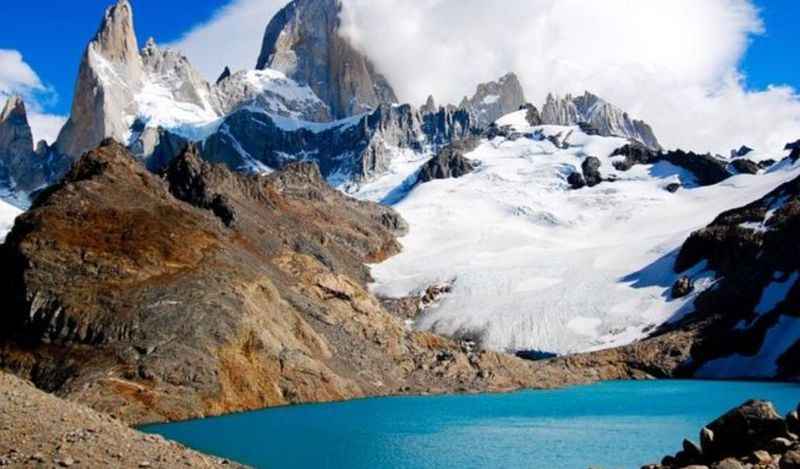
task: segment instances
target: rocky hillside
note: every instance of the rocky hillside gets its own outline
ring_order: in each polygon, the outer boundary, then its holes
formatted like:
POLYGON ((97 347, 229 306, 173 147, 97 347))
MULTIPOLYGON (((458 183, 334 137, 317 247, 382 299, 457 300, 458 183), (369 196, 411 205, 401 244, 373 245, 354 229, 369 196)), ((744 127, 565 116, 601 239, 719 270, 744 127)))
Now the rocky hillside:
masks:
POLYGON ((715 287, 702 292, 694 303, 695 311, 680 322, 681 327, 695 327, 702 331, 702 338, 694 346, 688 372, 700 377, 715 378, 723 377, 800 379, 800 369, 797 358, 800 351, 800 287, 797 282, 800 269, 800 256, 793 241, 800 233, 800 178, 796 178, 750 204, 722 213, 709 226, 692 234, 682 247, 675 263, 675 271, 683 274, 691 286, 696 281, 689 270, 700 263, 716 275, 715 287))
POLYGON ((176 467, 231 468, 243 467, 233 462, 203 455, 155 435, 149 435, 133 430, 115 417, 97 412, 77 403, 67 402, 37 389, 29 383, 4 372, 0 372, 0 423, 0 467, 81 467, 172 468, 176 467))
POLYGON ((326 185, 314 164, 298 164, 268 176, 243 176, 201 161, 195 148, 185 151, 160 177, 147 171, 120 145, 110 141, 85 155, 58 185, 45 192, 15 226, 1 250, 3 268, 0 291, 9 306, 2 315, 0 365, 31 380, 38 386, 136 423, 187 418, 290 403, 324 401, 400 393, 507 390, 522 387, 546 387, 632 373, 630 368, 617 367, 612 375, 564 369, 562 364, 534 364, 501 354, 473 351, 470 345, 407 329, 403 322, 387 313, 365 286, 371 275, 363 263, 380 261, 400 250, 394 236, 405 231, 405 223, 389 208, 348 198, 326 185))
POLYGON ((699 436, 699 444, 688 440, 683 441, 682 449, 674 455, 665 456, 660 464, 647 465, 641 469, 705 468, 726 469, 761 468, 766 469, 800 469, 800 420, 798 410, 790 412, 785 418, 778 414, 773 404, 763 401, 749 401, 733 409, 701 429, 699 436))

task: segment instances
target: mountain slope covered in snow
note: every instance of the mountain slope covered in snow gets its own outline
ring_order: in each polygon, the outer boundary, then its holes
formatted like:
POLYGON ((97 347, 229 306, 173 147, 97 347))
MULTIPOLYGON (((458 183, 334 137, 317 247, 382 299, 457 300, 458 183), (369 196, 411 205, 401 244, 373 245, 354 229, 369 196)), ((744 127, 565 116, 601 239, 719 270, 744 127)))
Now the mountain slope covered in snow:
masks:
POLYGON ((529 126, 523 110, 505 117, 497 123, 515 129, 513 135, 485 140, 466 156, 477 164, 477 170, 458 179, 439 180, 398 191, 424 161, 397 160, 392 174, 364 186, 355 196, 392 202, 411 227, 409 234, 401 240, 405 250, 395 258, 373 267, 376 293, 396 297, 417 293, 435 284, 450 283, 452 291, 417 320, 417 327, 455 336, 478 338, 484 347, 505 351, 534 350, 564 354, 620 345, 642 338, 665 321, 675 320, 690 311, 695 297, 714 282, 713 275, 699 264, 692 273, 697 277, 695 292, 681 299, 673 299, 669 290, 678 277, 672 270, 677 250, 691 232, 706 225, 721 212, 756 199, 800 173, 800 168, 784 164, 761 175, 738 175, 714 186, 698 187, 693 173, 664 161, 620 171, 612 164, 620 159, 609 155, 628 142, 624 139, 587 135, 577 127, 529 126), (579 170, 590 155, 599 159, 602 177, 613 181, 573 191, 566 178, 579 170), (672 183, 683 185, 675 194, 667 190, 672 183))

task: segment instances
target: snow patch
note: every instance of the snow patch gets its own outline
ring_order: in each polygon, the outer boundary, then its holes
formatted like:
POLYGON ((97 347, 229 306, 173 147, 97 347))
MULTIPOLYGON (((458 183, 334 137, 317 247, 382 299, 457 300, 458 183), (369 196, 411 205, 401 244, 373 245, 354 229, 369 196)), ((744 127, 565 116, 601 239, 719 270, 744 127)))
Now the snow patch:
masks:
POLYGON ((2 201, 0 201, 0 242, 4 241, 7 234, 13 227, 16 217, 22 213, 22 211, 13 206, 2 201))

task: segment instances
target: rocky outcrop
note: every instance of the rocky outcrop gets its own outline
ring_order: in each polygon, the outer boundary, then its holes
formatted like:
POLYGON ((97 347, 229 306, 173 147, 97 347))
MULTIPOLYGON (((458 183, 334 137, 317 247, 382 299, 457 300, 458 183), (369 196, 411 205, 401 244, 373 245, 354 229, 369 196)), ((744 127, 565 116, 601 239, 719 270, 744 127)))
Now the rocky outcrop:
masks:
POLYGON ((432 181, 438 179, 459 178, 474 171, 477 164, 464 156, 476 148, 479 142, 476 138, 455 142, 447 146, 440 151, 430 160, 422 166, 417 178, 417 183, 420 184, 432 181))
POLYGON ((656 151, 638 143, 632 143, 615 150, 611 156, 622 156, 623 158, 614 162, 614 166, 617 170, 626 171, 638 164, 653 164, 663 161, 667 162, 691 172, 697 184, 702 186, 716 184, 728 178, 732 175, 727 168, 727 163, 709 154, 698 154, 681 150, 667 151, 656 151))
POLYGON ((741 174, 749 174, 753 175, 758 174, 761 168, 759 166, 756 162, 743 158, 737 158, 731 162, 731 166, 736 173, 741 174))
POLYGON ((601 162, 597 157, 591 156, 587 156, 584 160, 581 166, 583 176, 587 186, 592 187, 602 183, 602 176, 600 172, 601 162))
POLYGON ((141 87, 144 74, 144 66, 139 53, 133 22, 133 14, 131 6, 127 0, 121 0, 107 9, 96 34, 85 50, 81 61, 69 120, 61 131, 55 146, 57 152, 76 158, 109 137, 125 142, 128 131, 128 125, 121 116, 134 113, 134 97, 141 87))
POLYGON ((783 469, 794 469, 800 462, 800 444, 797 434, 788 431, 787 423, 797 416, 793 412, 785 419, 779 415, 772 403, 753 400, 733 409, 701 429, 699 438, 700 445, 685 439, 683 443, 683 449, 673 456, 666 456, 660 464, 644 466, 643 469, 667 469, 693 467, 711 467, 721 469, 729 469, 751 467, 783 469))
POLYGON ((800 254, 790 247, 800 232, 800 178, 781 186, 763 198, 743 207, 723 213, 707 227, 692 234, 680 249, 675 265, 675 272, 685 272, 702 262, 718 276, 715 287, 702 292, 693 303, 696 310, 675 327, 697 329, 701 338, 693 347, 692 360, 685 373, 708 377, 797 379, 800 375, 797 358, 800 343, 791 339, 797 320, 796 312, 800 306, 800 287, 792 273, 800 270, 800 254), (758 366, 745 364, 755 356, 765 356, 758 366), (764 293, 777 284, 781 293, 764 293), (771 337, 782 337, 773 344, 771 337))
POLYGON ((204 455, 156 435, 149 435, 132 429, 119 420, 108 415, 96 412, 81 404, 66 401, 40 391, 29 383, 4 372, 0 372, 0 420, 3 424, 0 428, 0 467, 125 467, 132 468, 165 467, 242 468, 239 464, 211 456, 204 455))
POLYGON ((370 111, 382 104, 397 103, 397 98, 390 84, 376 69, 373 63, 363 54, 357 50, 341 32, 339 15, 342 7, 339 0, 294 0, 276 14, 267 27, 256 69, 270 68, 283 72, 290 78, 309 86, 330 108, 335 118, 342 118, 370 111))
POLYGON ((471 114, 473 122, 476 127, 484 129, 501 117, 505 115, 518 110, 527 103, 524 92, 518 78, 514 73, 509 73, 495 81, 479 84, 475 94, 470 98, 465 97, 459 108, 466 109, 471 114))
POLYGON ((636 141, 653 150, 660 150, 661 147, 651 127, 645 122, 633 119, 625 112, 595 95, 587 92, 583 95, 575 97, 571 95, 560 97, 549 94, 541 113, 541 117, 544 124, 553 125, 571 125, 588 124, 597 131, 598 135, 621 137, 636 141))

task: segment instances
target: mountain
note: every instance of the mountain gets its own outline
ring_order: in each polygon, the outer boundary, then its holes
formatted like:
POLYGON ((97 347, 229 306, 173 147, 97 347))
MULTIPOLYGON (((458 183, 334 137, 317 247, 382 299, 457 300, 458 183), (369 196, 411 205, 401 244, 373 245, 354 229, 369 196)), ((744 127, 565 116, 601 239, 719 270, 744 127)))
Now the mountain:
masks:
POLYGON ((314 164, 295 164, 267 176, 247 176, 201 161, 194 146, 178 156, 160 176, 147 171, 124 147, 110 140, 83 156, 61 182, 41 195, 28 212, 20 216, 1 250, 0 293, 7 301, 0 336, 0 366, 32 380, 39 387, 113 414, 130 423, 187 418, 290 403, 338 400, 371 395, 468 390, 501 390, 589 381, 597 372, 556 372, 560 366, 538 365, 505 355, 473 350, 470 345, 408 329, 401 318, 390 315, 366 287, 371 278, 366 263, 380 262, 401 250, 395 238, 407 229, 405 222, 390 208, 349 198, 325 184, 314 164))
POLYGON ((587 124, 601 136, 628 138, 655 150, 660 150, 661 147, 651 127, 643 121, 633 119, 625 112, 595 95, 587 91, 584 95, 575 97, 569 95, 558 97, 549 93, 540 115, 544 124, 567 126, 570 125, 587 124))
POLYGON ((476 126, 484 129, 501 117, 518 110, 526 103, 524 92, 517 76, 513 73, 509 73, 495 81, 479 84, 475 94, 469 99, 465 97, 459 107, 469 111, 476 126))
POLYGON ((18 96, 12 96, 6 102, 0 116, 0 198, 21 207, 28 204, 27 195, 31 192, 42 188, 47 185, 52 175, 61 171, 67 166, 68 162, 52 152, 45 141, 39 142, 35 149, 30 125, 28 121, 26 108, 23 99, 18 96))
POLYGON ((115 5, 108 8, 95 35, 84 52, 79 68, 70 117, 60 133, 55 145, 57 152, 76 158, 108 137, 127 142, 130 122, 125 122, 124 116, 134 113, 133 109, 136 94, 143 88, 144 65, 139 54, 138 45, 133 25, 133 14, 131 6, 127 0, 119 0, 115 5))
POLYGON ((340 29, 341 21, 339 17, 342 6, 339 0, 294 0, 276 14, 266 28, 256 68, 260 70, 270 68, 284 73, 301 84, 307 84, 330 108, 334 117, 343 118, 371 111, 383 104, 392 104, 398 101, 394 91, 386 78, 377 71, 373 63, 353 46, 340 29))
POLYGON ((490 350, 513 352, 535 351, 568 354, 620 346, 649 337, 656 327, 678 320, 691 311, 697 295, 711 284, 712 273, 699 267, 690 273, 696 288, 691 294, 674 299, 670 290, 683 275, 672 270, 683 241, 722 212, 758 199, 779 185, 798 176, 800 168, 788 160, 756 175, 725 173, 725 184, 711 178, 726 167, 687 152, 650 152, 658 156, 631 166, 620 150, 631 145, 628 139, 591 134, 576 126, 531 126, 525 109, 499 119, 495 130, 485 132, 475 145, 453 156, 441 166, 474 169, 449 174, 459 178, 435 179, 409 188, 402 182, 426 171, 427 159, 394 159, 387 174, 361 186, 353 195, 364 199, 388 201, 408 221, 412 231, 400 240, 405 248, 399 255, 373 267, 376 294, 398 299, 436 285, 447 285, 448 293, 413 319, 417 328, 459 338, 470 338, 490 350), (568 183, 571 175, 584 172, 589 160, 596 160, 599 184, 577 190, 568 183))

